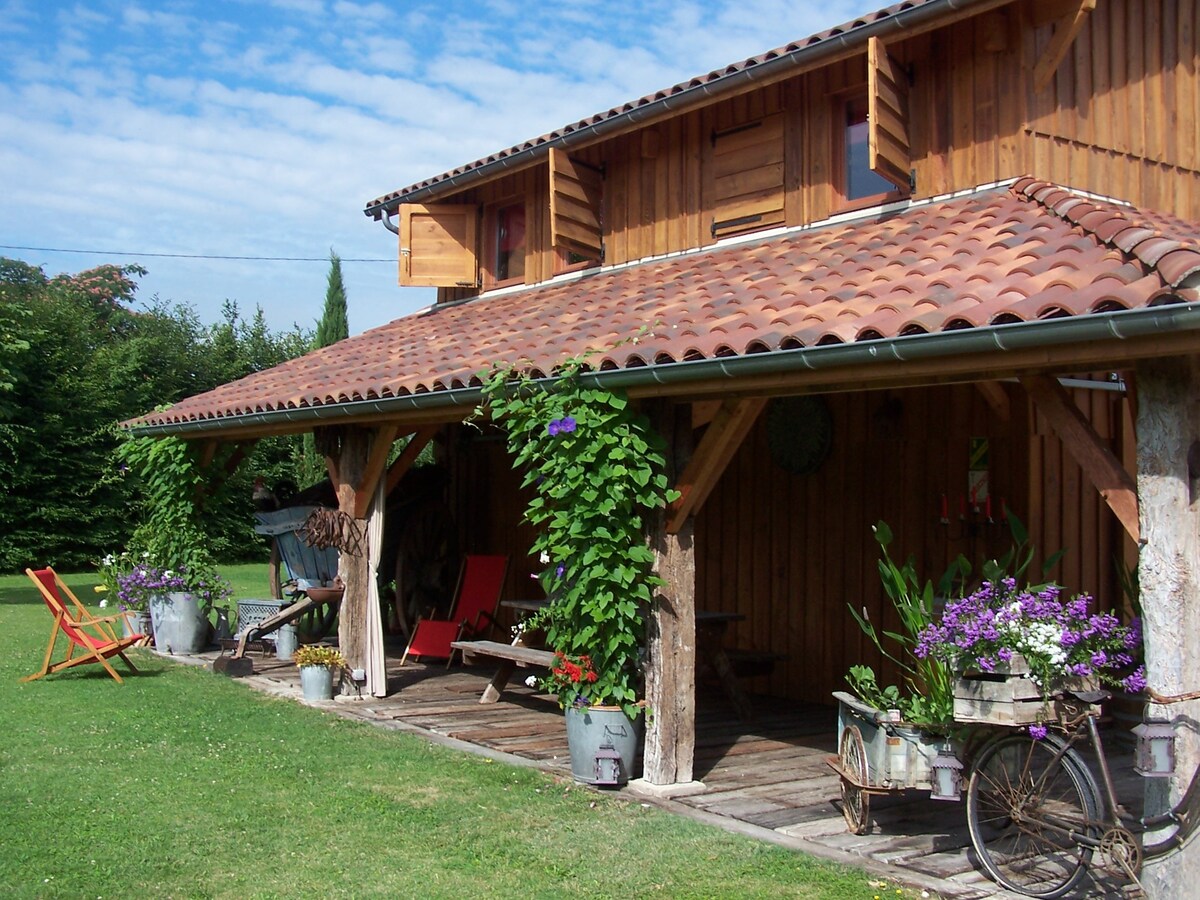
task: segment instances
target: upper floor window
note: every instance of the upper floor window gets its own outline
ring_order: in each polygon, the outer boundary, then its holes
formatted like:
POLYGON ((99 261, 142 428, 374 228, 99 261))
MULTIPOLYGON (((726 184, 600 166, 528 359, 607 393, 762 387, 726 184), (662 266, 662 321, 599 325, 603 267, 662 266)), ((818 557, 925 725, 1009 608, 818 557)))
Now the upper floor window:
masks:
POLYGON ((868 99, 864 92, 845 99, 842 104, 842 150, 841 154, 842 176, 841 180, 842 198, 846 205, 863 206, 899 197, 900 193, 893 183, 872 169, 869 138, 868 99))
POLYGON ((491 280, 496 284, 524 281, 526 269, 526 211, 524 201, 497 207, 492 212, 490 238, 493 244, 491 280))

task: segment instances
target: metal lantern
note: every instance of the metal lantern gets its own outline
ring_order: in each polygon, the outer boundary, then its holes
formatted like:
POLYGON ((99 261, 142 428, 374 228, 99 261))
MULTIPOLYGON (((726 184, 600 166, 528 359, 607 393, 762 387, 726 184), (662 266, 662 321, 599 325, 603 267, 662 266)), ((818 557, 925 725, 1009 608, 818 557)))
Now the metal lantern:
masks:
POLYGON ((943 751, 938 754, 931 763, 932 774, 930 798, 935 800, 952 801, 960 801, 962 780, 963 765, 951 751, 943 751))
POLYGON ((595 758, 595 784, 602 785, 617 785, 621 783, 621 756, 612 745, 602 745, 597 751, 595 758))
POLYGON ((1134 771, 1145 777, 1168 777, 1173 774, 1175 767, 1175 752, 1174 748, 1175 736, 1174 728, 1170 722, 1158 720, 1145 722, 1134 728, 1133 732, 1137 737, 1134 771))

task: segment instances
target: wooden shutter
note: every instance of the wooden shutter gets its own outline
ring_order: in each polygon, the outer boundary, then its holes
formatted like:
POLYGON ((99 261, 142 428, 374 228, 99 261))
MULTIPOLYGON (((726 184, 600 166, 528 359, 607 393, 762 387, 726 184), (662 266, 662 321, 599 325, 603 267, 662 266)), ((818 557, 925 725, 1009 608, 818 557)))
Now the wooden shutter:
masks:
POLYGON ((780 224, 784 222, 784 134, 782 114, 774 114, 760 120, 712 134, 711 203, 713 214, 711 233, 714 238, 780 224))
POLYGON ((566 152, 552 147, 549 152, 549 173, 551 237, 554 248, 576 252, 590 259, 600 260, 602 256, 602 226, 600 213, 602 197, 603 177, 601 171, 583 162, 571 159, 566 152))
POLYGON ((911 189, 911 157, 909 131, 908 79, 903 67, 889 55, 882 41, 875 36, 868 40, 868 133, 870 169, 890 181, 906 193, 911 189))
POLYGON ((403 286, 461 287, 478 285, 477 233, 479 213, 478 207, 470 204, 401 204, 400 209, 400 262, 399 283, 403 286))

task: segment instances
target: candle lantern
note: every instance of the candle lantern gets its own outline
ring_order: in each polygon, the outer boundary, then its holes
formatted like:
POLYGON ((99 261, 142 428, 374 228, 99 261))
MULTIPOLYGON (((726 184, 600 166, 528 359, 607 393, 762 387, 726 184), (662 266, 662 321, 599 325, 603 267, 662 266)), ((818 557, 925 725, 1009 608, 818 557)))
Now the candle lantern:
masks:
POLYGON ((612 745, 604 745, 598 748, 595 758, 595 784, 602 785, 617 785, 621 783, 621 758, 619 753, 612 745))
POLYGON ((949 801, 959 801, 961 797, 962 773, 963 765, 949 749, 939 752, 931 763, 932 777, 931 799, 949 801))
POLYGON ((1134 771, 1145 777, 1169 777, 1175 770, 1174 729, 1170 722, 1158 720, 1145 722, 1134 728, 1133 732, 1137 737, 1134 771))

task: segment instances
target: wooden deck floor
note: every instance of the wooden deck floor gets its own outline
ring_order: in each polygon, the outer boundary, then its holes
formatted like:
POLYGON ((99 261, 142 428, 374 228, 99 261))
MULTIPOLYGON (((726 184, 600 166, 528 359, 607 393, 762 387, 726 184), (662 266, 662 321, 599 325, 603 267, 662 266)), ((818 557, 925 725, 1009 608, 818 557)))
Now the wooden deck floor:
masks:
MULTIPOLYGON (((753 720, 743 722, 718 692, 705 691, 697 714, 695 776, 707 789, 665 804, 725 823, 729 827, 814 853, 889 869, 891 877, 931 889, 931 894, 961 899, 1008 896, 978 872, 970 856, 964 804, 931 801, 925 792, 872 798, 870 832, 859 837, 846 832, 840 809, 839 783, 824 761, 835 748, 835 712, 831 707, 809 706, 755 696, 753 720)), ((439 665, 406 664, 389 657, 389 697, 336 700, 326 705, 340 714, 387 727, 414 730, 448 742, 462 742, 523 759, 569 778, 564 718, 554 699, 524 686, 518 677, 499 703, 483 705, 477 702, 492 672, 488 667, 446 669, 439 665)), ((295 666, 253 653, 256 674, 247 680, 257 688, 287 696, 301 695, 295 666)), ((1132 772, 1132 761, 1124 752, 1114 762, 1120 798, 1132 808, 1139 804, 1141 781, 1132 772)), ((1090 882, 1081 897, 1123 896, 1112 884, 1090 882)))

